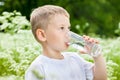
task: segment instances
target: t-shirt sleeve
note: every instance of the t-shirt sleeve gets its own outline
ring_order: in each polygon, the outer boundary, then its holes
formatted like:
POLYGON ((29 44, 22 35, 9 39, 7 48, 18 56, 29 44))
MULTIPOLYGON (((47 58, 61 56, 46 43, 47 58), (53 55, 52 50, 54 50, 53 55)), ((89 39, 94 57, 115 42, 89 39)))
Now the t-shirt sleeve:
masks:
POLYGON ((33 65, 29 67, 25 74, 25 80, 44 80, 44 72, 42 68, 42 66, 38 65, 34 65, 33 67, 33 65))
POLYGON ((86 80, 93 80, 93 68, 94 64, 90 62, 87 61, 81 57, 79 57, 81 56, 76 53, 72 53, 75 55, 73 56, 76 56, 78 63, 79 61, 80 67, 81 65, 84 70, 85 76, 86 76, 86 80))
POLYGON ((93 68, 94 64, 90 62, 84 61, 84 66, 83 64, 85 73, 87 79, 85 80, 93 80, 93 68))

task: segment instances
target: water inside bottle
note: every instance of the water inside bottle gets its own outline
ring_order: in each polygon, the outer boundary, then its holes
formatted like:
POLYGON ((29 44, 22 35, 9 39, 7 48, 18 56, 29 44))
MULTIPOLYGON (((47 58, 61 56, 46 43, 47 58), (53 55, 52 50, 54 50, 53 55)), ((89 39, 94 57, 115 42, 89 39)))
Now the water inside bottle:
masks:
POLYGON ((82 36, 79 35, 71 31, 70 30, 70 34, 69 32, 71 39, 69 44, 76 49, 80 50, 84 50, 85 42, 85 41, 82 36))

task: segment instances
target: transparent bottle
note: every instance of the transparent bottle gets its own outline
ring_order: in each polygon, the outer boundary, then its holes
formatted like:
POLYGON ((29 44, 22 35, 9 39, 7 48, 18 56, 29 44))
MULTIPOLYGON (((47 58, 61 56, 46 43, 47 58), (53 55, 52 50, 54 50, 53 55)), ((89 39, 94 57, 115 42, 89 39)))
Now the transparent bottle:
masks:
POLYGON ((85 41, 83 37, 71 31, 70 32, 69 34, 71 38, 69 45, 70 45, 76 49, 81 50, 86 50, 85 47, 85 46, 89 46, 90 48, 90 50, 88 54, 89 54, 94 57, 96 57, 101 54, 102 50, 102 48, 99 44, 93 43, 93 44, 85 41))

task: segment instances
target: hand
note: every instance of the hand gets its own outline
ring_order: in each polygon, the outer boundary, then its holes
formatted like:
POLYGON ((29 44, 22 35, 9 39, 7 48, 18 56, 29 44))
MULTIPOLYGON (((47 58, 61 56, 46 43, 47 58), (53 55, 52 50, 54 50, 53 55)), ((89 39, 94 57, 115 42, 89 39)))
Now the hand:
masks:
POLYGON ((86 53, 89 54, 91 53, 92 46, 95 44, 98 44, 99 42, 99 41, 95 39, 85 35, 83 35, 83 37, 86 43, 86 44, 84 48, 86 49, 80 50, 81 53, 86 54, 86 53))

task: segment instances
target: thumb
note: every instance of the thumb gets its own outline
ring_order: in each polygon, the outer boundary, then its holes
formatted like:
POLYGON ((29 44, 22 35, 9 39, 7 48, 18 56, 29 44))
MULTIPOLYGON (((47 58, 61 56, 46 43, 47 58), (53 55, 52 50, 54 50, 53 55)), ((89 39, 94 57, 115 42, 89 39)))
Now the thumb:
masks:
POLYGON ((84 49, 82 49, 81 48, 80 53, 85 54, 87 53, 87 51, 84 47, 84 49))
POLYGON ((80 53, 84 54, 88 54, 90 50, 91 49, 87 46, 83 46, 85 47, 79 48, 80 52, 80 53))

